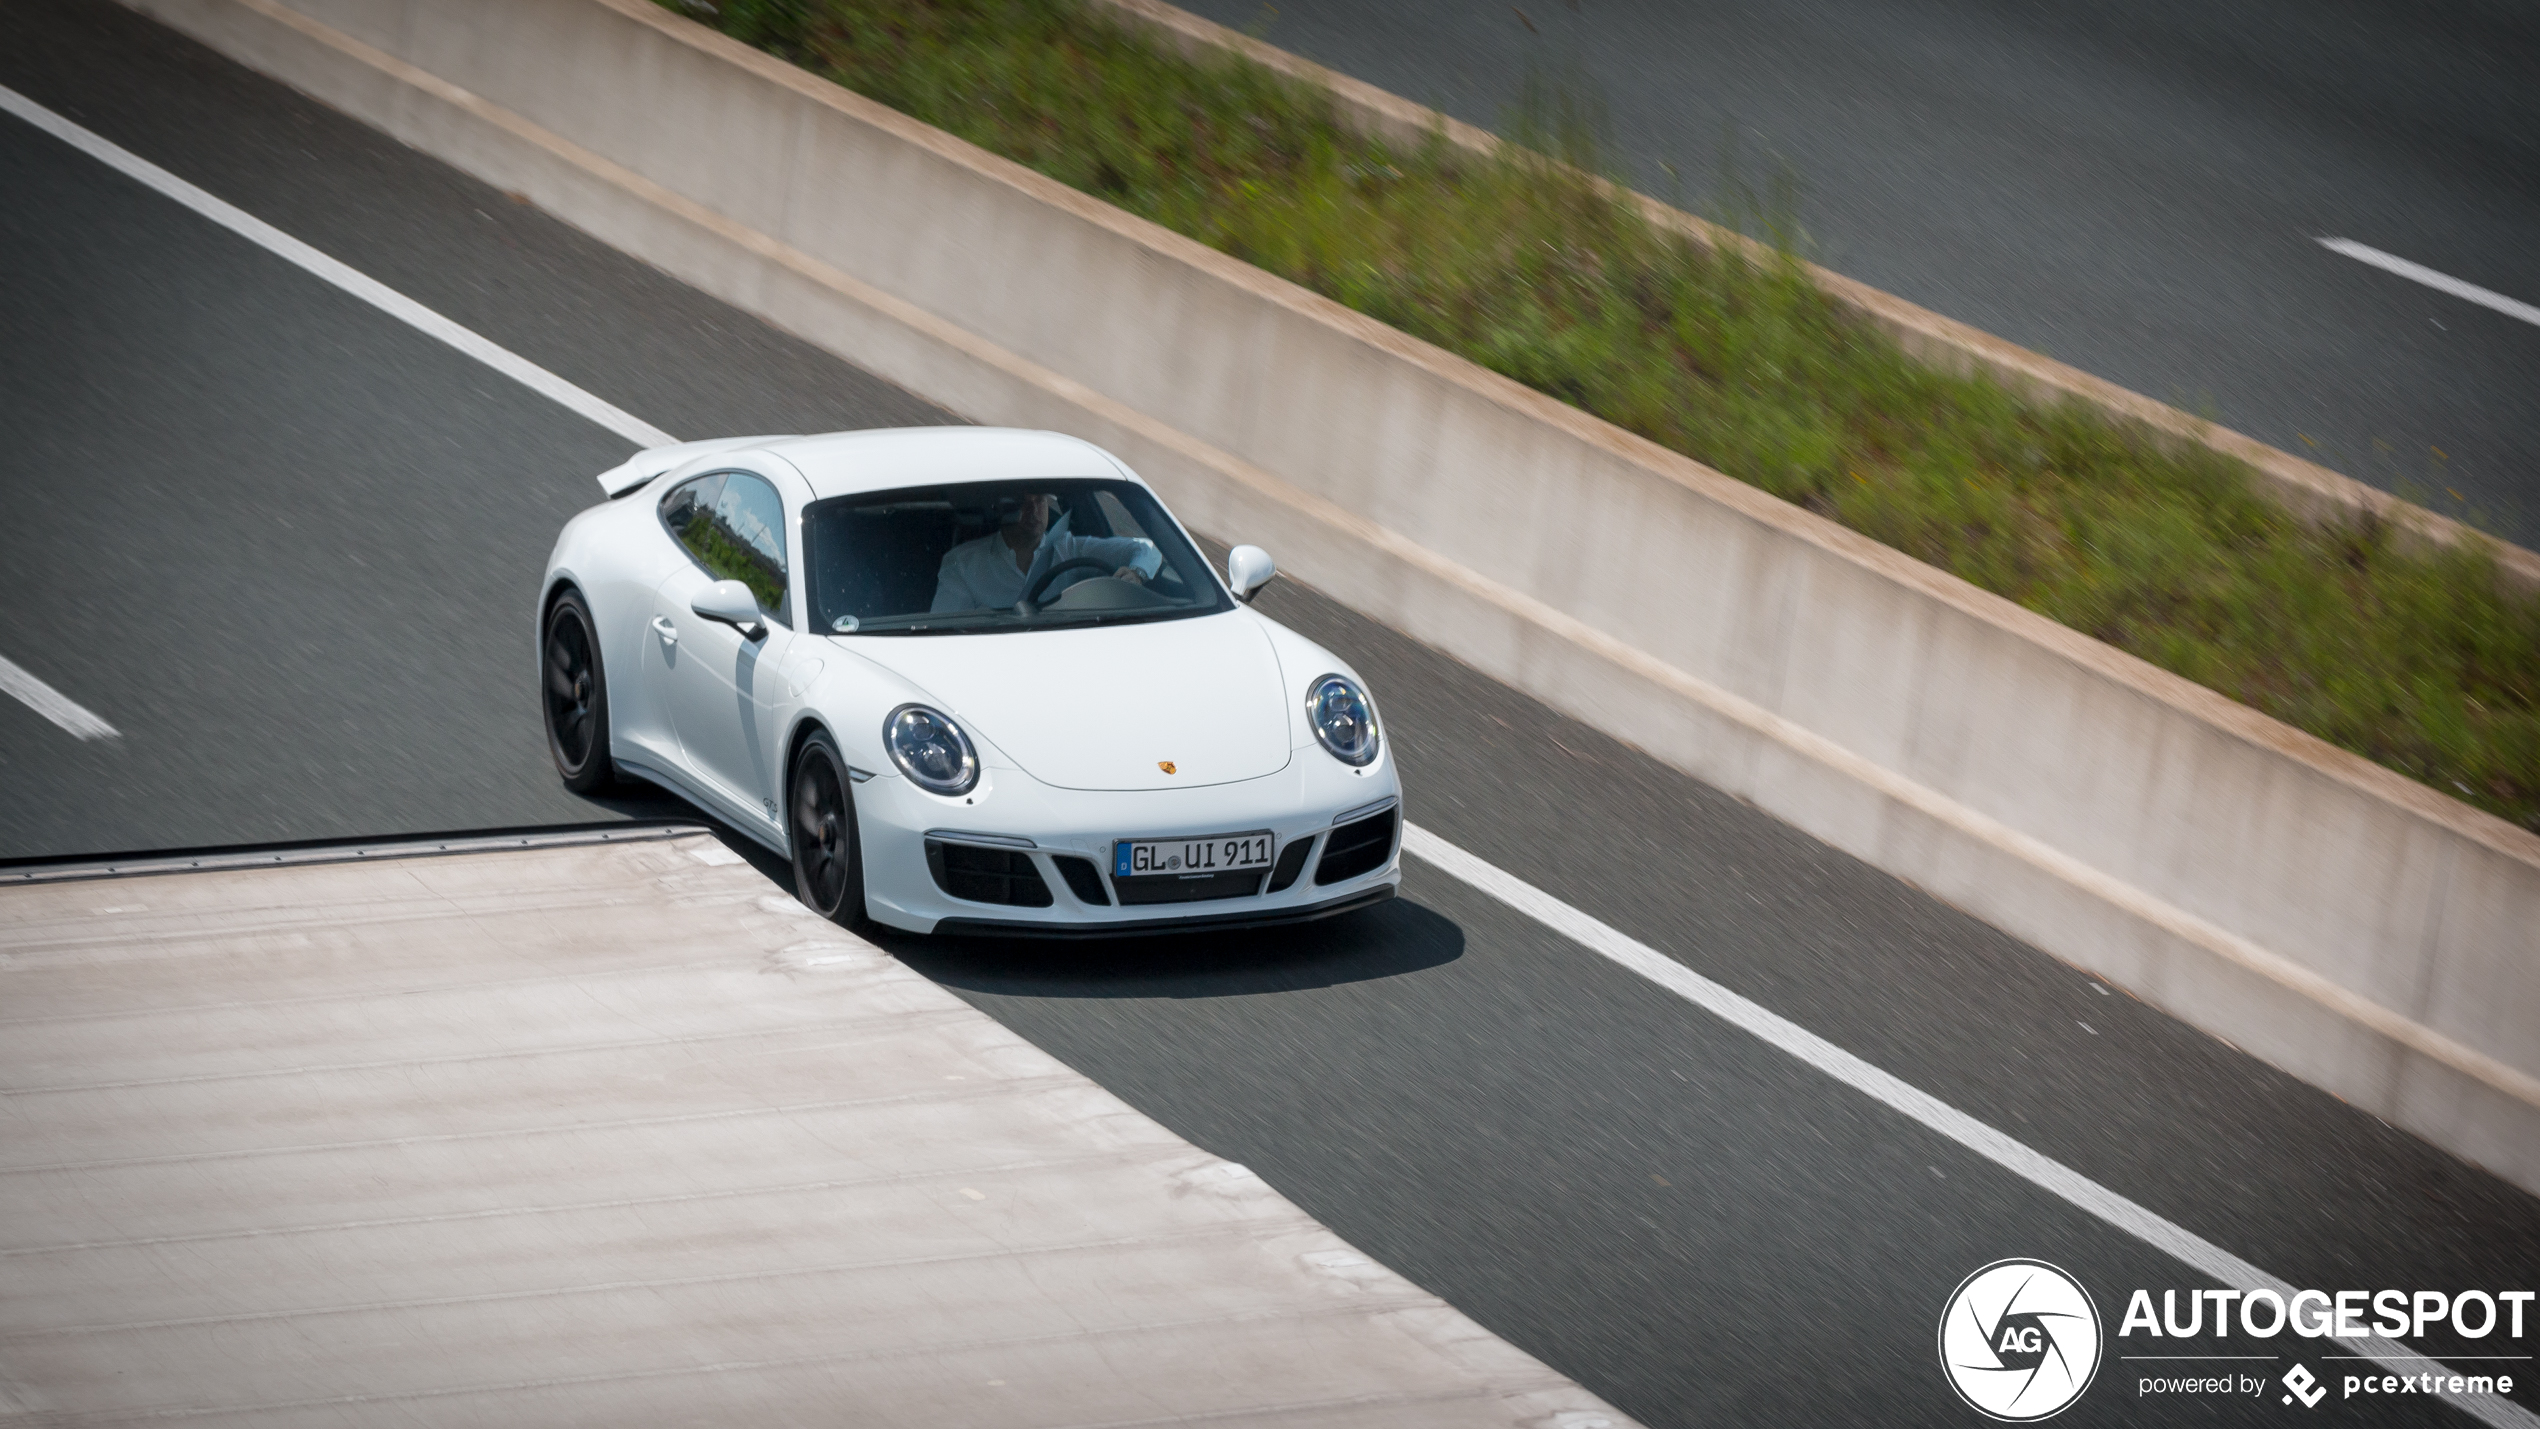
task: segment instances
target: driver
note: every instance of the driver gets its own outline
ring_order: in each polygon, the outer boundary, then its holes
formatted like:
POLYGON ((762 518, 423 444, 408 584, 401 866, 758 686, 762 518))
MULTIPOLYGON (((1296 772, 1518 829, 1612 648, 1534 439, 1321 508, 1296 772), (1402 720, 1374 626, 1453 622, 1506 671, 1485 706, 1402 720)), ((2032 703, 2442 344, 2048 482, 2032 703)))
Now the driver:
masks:
POLYGON ((1078 536, 1072 533, 1048 534, 1051 497, 1038 493, 1021 496, 998 532, 956 545, 943 558, 930 614, 1013 606, 1043 573, 1071 559, 1096 559, 1115 566, 1114 577, 1141 584, 1161 570, 1162 558, 1156 544, 1143 538, 1078 536))

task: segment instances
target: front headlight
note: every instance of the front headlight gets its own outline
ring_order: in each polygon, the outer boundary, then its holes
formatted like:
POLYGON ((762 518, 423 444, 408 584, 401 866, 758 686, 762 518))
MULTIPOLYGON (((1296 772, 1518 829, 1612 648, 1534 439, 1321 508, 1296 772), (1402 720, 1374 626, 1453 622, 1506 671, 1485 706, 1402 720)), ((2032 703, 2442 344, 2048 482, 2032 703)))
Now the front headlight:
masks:
POLYGON ((1309 686, 1305 711, 1319 741, 1328 752, 1346 764, 1363 767, 1373 761, 1379 750, 1379 733, 1372 704, 1362 689, 1353 680, 1335 673, 1318 678, 1309 686))
POLYGON ((959 726, 942 712, 913 703, 894 709, 886 719, 882 738, 889 756, 903 773, 922 788, 941 795, 959 795, 969 792, 978 782, 979 766, 971 744, 959 726))

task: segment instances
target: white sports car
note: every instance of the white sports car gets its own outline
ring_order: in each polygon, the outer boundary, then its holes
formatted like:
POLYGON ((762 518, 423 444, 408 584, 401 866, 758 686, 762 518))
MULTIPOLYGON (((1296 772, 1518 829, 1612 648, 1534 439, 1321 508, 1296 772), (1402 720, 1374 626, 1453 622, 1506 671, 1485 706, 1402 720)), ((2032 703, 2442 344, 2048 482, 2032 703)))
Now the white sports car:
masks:
POLYGON ((1340 659, 1248 606, 1275 568, 1258 547, 1235 547, 1222 582, 1150 489, 1108 452, 1054 433, 939 427, 719 440, 649 450, 599 478, 610 499, 568 521, 549 559, 536 621, 543 705, 552 758, 568 786, 592 792, 621 772, 675 791, 791 859, 801 900, 825 916, 927 933, 1112 934, 1309 920, 1382 902, 1399 886, 1400 787, 1366 687, 1340 659))

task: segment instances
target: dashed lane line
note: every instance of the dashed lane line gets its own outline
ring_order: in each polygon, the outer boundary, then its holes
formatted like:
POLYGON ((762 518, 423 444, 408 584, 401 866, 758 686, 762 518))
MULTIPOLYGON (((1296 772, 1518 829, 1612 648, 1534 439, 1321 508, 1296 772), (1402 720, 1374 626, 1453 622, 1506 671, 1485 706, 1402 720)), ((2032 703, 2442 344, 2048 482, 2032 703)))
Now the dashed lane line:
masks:
POLYGON ((80 740, 87 741, 116 739, 121 735, 116 727, 66 696, 41 679, 5 657, 0 657, 0 689, 80 740))
POLYGON ((2315 241, 2331 251, 2534 325, 2540 325, 2540 308, 2349 239, 2338 237, 2320 237, 2315 241))

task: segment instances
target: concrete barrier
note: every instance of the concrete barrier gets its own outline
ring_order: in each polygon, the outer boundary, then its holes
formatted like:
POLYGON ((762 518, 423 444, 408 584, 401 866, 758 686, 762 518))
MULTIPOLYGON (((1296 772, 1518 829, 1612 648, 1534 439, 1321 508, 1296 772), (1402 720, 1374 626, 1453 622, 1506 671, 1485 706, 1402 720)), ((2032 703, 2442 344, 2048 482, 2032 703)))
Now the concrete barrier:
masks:
POLYGON ((2540 839, 1426 344, 635 0, 126 0, 231 54, 543 207, 712 293, 980 420, 1067 429, 1123 453, 1199 528, 1268 544, 1297 576, 2436 1143, 2540 1191, 2540 839))

